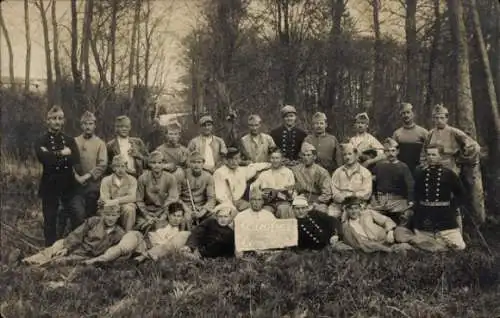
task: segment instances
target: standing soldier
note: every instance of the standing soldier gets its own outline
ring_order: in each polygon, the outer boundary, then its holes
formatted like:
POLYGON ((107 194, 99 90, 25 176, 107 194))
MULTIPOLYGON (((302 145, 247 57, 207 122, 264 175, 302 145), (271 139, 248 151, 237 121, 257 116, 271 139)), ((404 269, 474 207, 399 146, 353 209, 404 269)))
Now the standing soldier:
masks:
MULTIPOLYGON (((43 164, 43 171, 39 189, 39 195, 42 200, 42 207, 44 218, 44 228, 45 246, 51 246, 57 239, 58 208, 61 201, 63 208, 67 209, 74 191, 76 184, 74 176, 74 167, 79 164, 80 157, 75 139, 61 132, 65 121, 63 110, 58 106, 54 106, 48 111, 47 120, 48 132, 43 135, 35 144, 35 150, 38 160, 43 164)), ((72 214, 72 222, 74 226, 81 220, 77 220, 72 214)))
POLYGON ((188 145, 189 152, 197 151, 202 154, 203 158, 205 159, 204 168, 212 173, 222 165, 223 158, 227 152, 227 148, 223 139, 213 134, 213 119, 209 114, 201 117, 199 121, 201 128, 201 134, 190 141, 188 145))
POLYGON ((427 138, 429 132, 424 128, 415 123, 414 118, 413 106, 409 103, 402 103, 400 111, 400 115, 403 122, 403 126, 396 130, 393 134, 393 138, 399 145, 399 152, 398 159, 403 162, 409 167, 411 172, 414 173, 415 169, 420 163, 420 158, 423 144, 427 138))
POLYGON ((101 179, 107 168, 107 150, 105 142, 95 135, 96 122, 96 118, 93 113, 86 111, 81 118, 81 126, 83 133, 79 136, 75 138, 76 143, 78 147, 80 156, 80 165, 75 168, 76 172, 75 177, 79 185, 76 193, 71 202, 71 205, 76 214, 83 217, 90 217, 95 215, 97 210, 97 202, 99 195, 101 179))
POLYGON ((174 175, 178 183, 180 184, 184 178, 184 173, 183 169, 186 168, 189 152, 187 148, 180 144, 180 136, 181 126, 179 122, 175 121, 176 122, 169 123, 166 128, 166 139, 164 143, 155 150, 162 153, 164 162, 164 170, 168 171, 174 175))
POLYGON ((240 141, 240 145, 242 154, 249 163, 268 162, 269 160, 269 154, 272 149, 276 147, 275 143, 273 139, 270 135, 260 132, 261 122, 261 116, 253 114, 249 116, 248 121, 249 133, 242 137, 240 141))
POLYGON ((354 127, 356 132, 355 136, 351 137, 350 142, 357 150, 359 156, 359 160, 363 166, 368 168, 372 167, 375 163, 385 158, 383 151, 383 146, 374 136, 367 132, 369 124, 369 119, 368 115, 365 111, 364 113, 356 114, 355 119, 354 127))
POLYGON ((113 159, 116 155, 120 154, 127 160, 127 168, 126 172, 136 178, 142 174, 148 154, 145 144, 140 138, 130 137, 131 125, 131 121, 129 117, 125 116, 118 116, 115 121, 116 138, 112 140, 107 144, 108 154, 108 163, 111 163, 113 159))
POLYGON ((280 149, 284 156, 286 165, 294 165, 298 163, 300 148, 307 135, 302 129, 296 127, 296 121, 297 119, 295 106, 287 105, 280 110, 284 120, 284 125, 271 131, 270 134, 278 148, 280 149))
POLYGON ((341 165, 342 157, 340 146, 336 137, 326 132, 327 124, 327 118, 325 114, 321 112, 318 112, 313 115, 312 119, 313 131, 314 133, 307 136, 304 141, 314 146, 317 152, 317 163, 331 174, 341 165))

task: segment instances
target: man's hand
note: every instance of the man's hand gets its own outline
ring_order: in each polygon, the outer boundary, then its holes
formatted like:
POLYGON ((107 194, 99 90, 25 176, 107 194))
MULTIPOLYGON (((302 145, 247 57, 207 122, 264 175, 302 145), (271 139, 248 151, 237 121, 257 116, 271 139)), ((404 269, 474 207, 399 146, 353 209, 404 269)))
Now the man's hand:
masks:
POLYGON ((173 172, 177 169, 177 165, 174 163, 167 163, 163 165, 163 169, 169 172, 173 172))
POLYGON ((339 236, 337 235, 333 235, 330 239, 330 245, 334 246, 335 245, 339 242, 339 236))
POLYGON ((62 248, 64 249, 61 249, 55 252, 54 255, 55 256, 64 256, 68 254, 68 249, 66 248, 62 248))
POLYGON ((94 257, 96 258, 92 258, 84 261, 82 262, 86 265, 92 265, 101 261, 99 257, 94 257))
POLYGON ((42 146, 40 149, 44 152, 48 152, 48 149, 47 148, 42 146))
POLYGON ((389 230, 391 231, 387 232, 386 241, 387 243, 392 244, 395 242, 394 235, 394 230, 389 230))
POLYGON ((70 156, 72 152, 71 153, 71 149, 66 146, 60 151, 62 152, 60 152, 62 156, 70 156))

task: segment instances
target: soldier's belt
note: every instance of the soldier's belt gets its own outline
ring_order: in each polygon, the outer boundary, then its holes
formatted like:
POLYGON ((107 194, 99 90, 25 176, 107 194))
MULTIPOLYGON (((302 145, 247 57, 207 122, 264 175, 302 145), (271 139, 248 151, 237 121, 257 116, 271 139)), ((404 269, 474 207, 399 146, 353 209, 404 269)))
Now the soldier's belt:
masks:
POLYGON ((441 207, 450 206, 451 204, 451 202, 449 201, 439 201, 431 202, 419 201, 420 205, 424 206, 435 207, 441 207))

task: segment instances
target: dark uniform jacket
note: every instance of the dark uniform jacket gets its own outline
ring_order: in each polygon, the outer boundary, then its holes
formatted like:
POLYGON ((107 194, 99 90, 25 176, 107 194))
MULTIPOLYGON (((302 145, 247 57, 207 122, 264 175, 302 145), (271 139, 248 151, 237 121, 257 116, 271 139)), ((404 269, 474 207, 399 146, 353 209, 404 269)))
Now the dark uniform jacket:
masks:
POLYGON ((35 144, 35 150, 37 158, 43 166, 43 171, 39 189, 39 196, 43 197, 52 195, 57 196, 75 189, 76 183, 74 176, 73 169, 80 161, 80 157, 77 145, 73 137, 68 136, 63 133, 58 133, 46 132, 35 144), (68 147, 71 151, 70 156, 63 156, 59 153, 64 147, 68 147), (42 147, 47 150, 42 150, 42 147))
POLYGON ((187 242, 186 245, 192 249, 198 249, 202 257, 229 257, 234 256, 234 248, 235 244, 234 237, 234 230, 227 226, 220 226, 216 219, 210 218, 204 221, 192 230, 187 242))
POLYGON ((307 135, 306 132, 299 128, 295 127, 291 129, 282 126, 273 130, 272 130, 270 134, 274 141, 276 145, 282 152, 285 158, 295 161, 299 159, 299 155, 302 144, 307 135))
POLYGON ((303 218, 298 218, 298 247, 304 249, 321 249, 329 245, 331 237, 336 234, 338 227, 337 221, 332 217, 324 213, 312 210, 303 218))
POLYGON ((434 232, 457 228, 456 211, 457 205, 465 194, 465 192, 458 176, 451 170, 445 167, 439 165, 437 166, 430 166, 426 168, 417 168, 415 175, 415 192, 416 206, 414 218, 414 225, 416 229, 434 232))

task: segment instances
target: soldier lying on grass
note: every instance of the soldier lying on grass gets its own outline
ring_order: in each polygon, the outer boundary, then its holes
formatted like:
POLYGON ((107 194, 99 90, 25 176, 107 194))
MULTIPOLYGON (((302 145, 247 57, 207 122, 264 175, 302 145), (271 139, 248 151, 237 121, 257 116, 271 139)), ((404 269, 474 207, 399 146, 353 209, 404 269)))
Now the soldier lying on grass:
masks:
POLYGON ((33 255, 22 260, 24 264, 33 265, 43 265, 47 263, 54 263, 61 264, 74 261, 82 261, 100 255, 112 246, 118 243, 125 233, 123 229, 117 224, 120 214, 118 205, 104 206, 100 211, 101 215, 89 218, 65 238, 57 241, 51 246, 33 255))
POLYGON ((156 260, 166 255, 171 251, 180 248, 184 246, 189 236, 190 232, 181 230, 184 220, 185 210, 184 212, 182 203, 174 202, 168 206, 168 223, 164 227, 160 228, 153 232, 149 232, 144 235, 138 231, 130 231, 125 234, 118 244, 109 248, 101 255, 85 261, 86 264, 103 263, 110 262, 119 258, 128 258, 136 254, 140 254, 134 259, 140 263, 148 258, 156 260))

